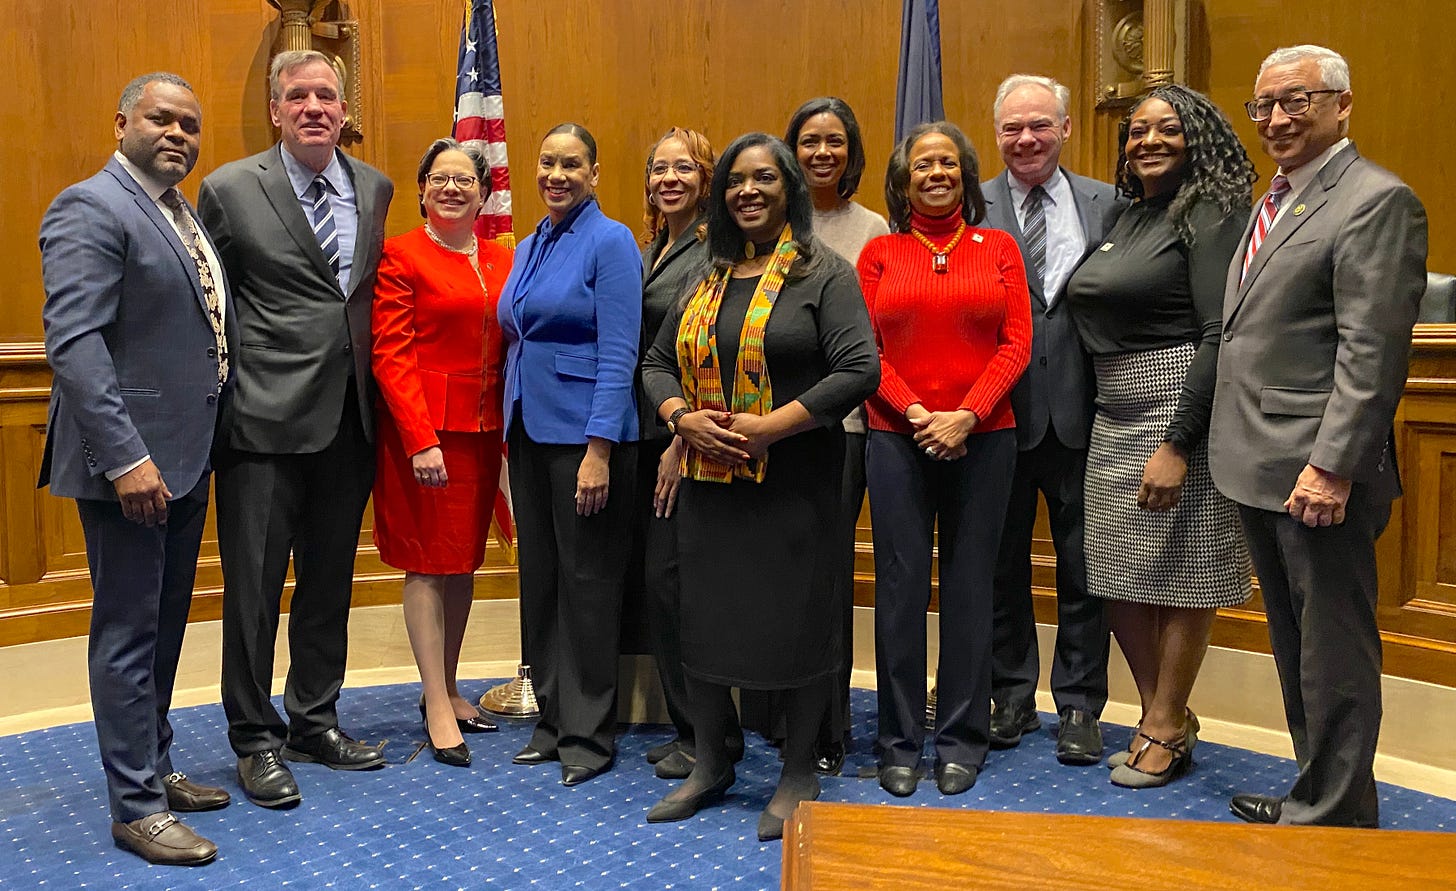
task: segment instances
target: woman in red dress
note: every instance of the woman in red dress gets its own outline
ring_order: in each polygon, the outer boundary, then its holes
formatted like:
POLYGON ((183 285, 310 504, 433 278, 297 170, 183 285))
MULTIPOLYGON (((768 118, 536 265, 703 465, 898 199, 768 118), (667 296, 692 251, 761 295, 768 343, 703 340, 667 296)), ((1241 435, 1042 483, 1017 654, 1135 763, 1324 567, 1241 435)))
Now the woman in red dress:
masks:
POLYGON ((495 308, 511 266, 512 253, 500 244, 476 239, 473 225, 491 191, 487 163, 482 154, 449 138, 432 143, 420 164, 417 175, 424 226, 386 241, 379 269, 373 315, 373 371, 380 390, 377 475, 374 487, 374 539, 384 563, 405 570, 403 601, 406 627, 423 686, 421 705, 427 739, 436 760, 458 767, 471 763, 462 733, 496 730, 456 688, 456 670, 473 596, 473 572, 482 564, 500 472, 503 345, 495 308))

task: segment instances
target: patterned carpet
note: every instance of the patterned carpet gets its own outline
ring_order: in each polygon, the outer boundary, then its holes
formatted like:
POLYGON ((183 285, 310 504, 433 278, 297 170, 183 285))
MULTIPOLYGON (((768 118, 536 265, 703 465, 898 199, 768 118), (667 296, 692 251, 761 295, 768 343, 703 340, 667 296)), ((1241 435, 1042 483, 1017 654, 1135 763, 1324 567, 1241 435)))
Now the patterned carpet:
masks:
MULTIPOLYGON (((476 763, 466 770, 438 765, 427 752, 409 761, 423 739, 416 712, 417 686, 398 685, 345 690, 339 708, 346 731, 373 742, 383 739, 390 766, 370 773, 335 772, 316 765, 293 765, 305 800, 293 811, 269 811, 250 805, 236 788, 220 705, 174 710, 174 763, 197 781, 229 788, 235 798, 225 810, 187 816, 188 823, 220 846, 216 862, 198 869, 153 867, 112 845, 103 780, 90 724, 69 725, 0 739, 0 888, 294 888, 717 889, 767 889, 779 886, 780 846, 756 841, 756 821, 779 775, 775 751, 754 738, 726 801, 683 823, 647 825, 644 814, 673 784, 654 777, 642 754, 669 736, 661 726, 623 727, 617 766, 611 773, 574 789, 559 785, 559 766, 515 766, 508 759, 529 737, 526 725, 468 738, 476 763)), ((841 778, 825 779, 823 800, 1002 810, 1231 821, 1226 802, 1234 791, 1282 791, 1294 773, 1288 761, 1204 742, 1199 746, 1197 766, 1189 776, 1165 789, 1133 791, 1111 787, 1105 768, 1064 768, 1053 759, 1054 740, 1045 728, 1009 752, 993 752, 975 789, 954 799, 943 799, 929 780, 910 799, 894 800, 871 779, 854 779, 857 768, 873 765, 874 694, 855 690, 856 746, 841 778)), ((1456 831, 1456 802, 1382 784, 1382 821, 1388 828, 1456 831)), ((1127 745, 1129 729, 1107 726, 1108 749, 1127 745)), ((469 684, 476 696, 492 682, 469 684)))

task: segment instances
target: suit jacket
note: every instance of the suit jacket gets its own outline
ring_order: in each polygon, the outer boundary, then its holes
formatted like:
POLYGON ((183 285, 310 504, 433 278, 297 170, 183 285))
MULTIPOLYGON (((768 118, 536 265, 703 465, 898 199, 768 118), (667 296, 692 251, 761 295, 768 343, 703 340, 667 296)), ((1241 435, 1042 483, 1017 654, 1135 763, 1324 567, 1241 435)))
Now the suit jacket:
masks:
MULTIPOLYGON (((1089 438, 1094 389, 1089 358, 1081 346, 1071 315, 1063 310, 1065 282, 1049 308, 1042 282, 1028 271, 1033 327, 1030 364, 1011 394, 1019 450, 1025 451, 1038 446, 1051 428, 1062 443, 1071 448, 1086 448, 1089 438)), ((1086 242, 1084 257, 1096 249, 1126 206, 1111 185, 1064 171, 1072 190, 1086 242)), ((1026 249, 1009 185, 1010 172, 1005 172, 981 185, 986 202, 986 226, 1011 233, 1025 258, 1026 249)))
MULTIPOLYGON (((207 471, 219 403, 218 357, 196 266, 163 212, 114 157, 94 176, 61 192, 42 218, 40 241, 46 297, 43 312, 47 358, 54 372, 45 445, 38 484, 63 497, 116 500, 114 487, 104 474, 150 456, 175 498, 187 494, 207 471)), ((233 320, 231 304, 224 307, 228 326, 233 320)))
POLYGON ((1231 265, 1225 295, 1225 316, 1210 434, 1209 461, 1215 483, 1232 501, 1279 512, 1306 463, 1366 485, 1374 497, 1395 498, 1401 491, 1392 448, 1392 420, 1407 377, 1410 337, 1425 284, 1427 229, 1424 209, 1411 190, 1394 175, 1362 158, 1352 143, 1331 159, 1269 232, 1241 284, 1240 274, 1257 207, 1231 265))
POLYGON ((220 167, 202 182, 198 209, 217 245, 234 291, 237 313, 228 329, 235 385, 223 410, 219 435, 224 445, 247 451, 278 454, 322 452, 338 432, 348 380, 353 375, 364 432, 372 440, 374 388, 371 373, 371 308, 392 184, 380 171, 340 153, 339 158, 355 187, 358 221, 350 294, 344 295, 320 248, 283 165, 280 143, 261 153, 220 167))
POLYGON ((707 274, 710 263, 706 243, 696 238, 696 223, 670 247, 655 268, 653 263, 667 237, 665 228, 642 252, 642 339, 639 350, 637 398, 639 411, 639 435, 644 440, 669 436, 664 422, 657 416, 656 407, 647 396, 641 381, 641 363, 665 319, 672 315, 688 290, 694 288, 707 274))
POLYGON ((604 216, 594 199, 588 199, 554 228, 545 221, 521 243, 497 313, 507 344, 504 408, 505 428, 509 430, 518 409, 530 439, 543 444, 585 444, 590 436, 623 443, 637 439, 638 422, 633 386, 641 333, 641 263, 636 241, 625 226, 604 216))
POLYGON ((373 321, 373 373, 383 401, 398 430, 407 456, 440 443, 436 431, 478 432, 501 429, 501 371, 504 361, 503 339, 496 317, 497 304, 513 261, 510 249, 492 241, 480 240, 478 258, 485 294, 467 256, 442 250, 422 227, 387 240, 379 267, 373 321))

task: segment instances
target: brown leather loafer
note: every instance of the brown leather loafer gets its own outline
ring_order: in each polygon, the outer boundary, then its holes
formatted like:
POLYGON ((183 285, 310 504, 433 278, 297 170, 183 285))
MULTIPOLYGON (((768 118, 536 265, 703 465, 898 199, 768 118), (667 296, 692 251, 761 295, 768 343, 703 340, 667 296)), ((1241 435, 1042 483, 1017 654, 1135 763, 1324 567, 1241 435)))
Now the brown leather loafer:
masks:
POLYGON ((230 802, 230 794, 222 788, 205 786, 193 782, 180 772, 175 772, 163 778, 169 808, 176 812, 197 812, 215 810, 227 806, 230 802))
POLYGON ((111 827, 112 836, 117 845, 134 853, 153 864, 195 866, 211 862, 217 856, 217 848, 212 842, 198 835, 169 812, 161 812, 128 823, 114 822, 111 827))

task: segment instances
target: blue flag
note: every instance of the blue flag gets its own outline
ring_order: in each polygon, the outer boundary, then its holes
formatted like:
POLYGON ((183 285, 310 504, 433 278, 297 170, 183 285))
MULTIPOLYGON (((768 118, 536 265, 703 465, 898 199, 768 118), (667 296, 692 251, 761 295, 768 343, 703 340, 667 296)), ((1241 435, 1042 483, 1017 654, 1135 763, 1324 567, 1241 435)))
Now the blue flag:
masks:
POLYGON ((942 88, 938 0, 903 0, 901 44, 896 105, 895 139, 896 145, 912 127, 920 123, 944 119, 944 110, 942 88))

